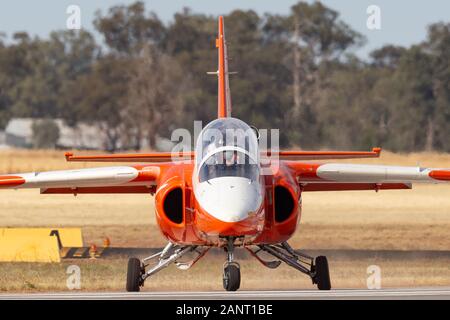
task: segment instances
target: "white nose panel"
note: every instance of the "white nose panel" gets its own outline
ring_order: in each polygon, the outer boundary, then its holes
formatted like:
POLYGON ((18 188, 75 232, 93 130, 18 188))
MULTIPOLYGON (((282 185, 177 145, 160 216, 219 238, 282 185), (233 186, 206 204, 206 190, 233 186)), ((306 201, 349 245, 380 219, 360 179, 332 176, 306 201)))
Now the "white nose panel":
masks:
POLYGON ((258 210, 262 202, 261 187, 259 183, 255 181, 252 182, 248 179, 240 177, 219 177, 200 183, 195 190, 196 197, 199 203, 207 213, 224 222, 236 222, 241 221, 247 218, 258 210))

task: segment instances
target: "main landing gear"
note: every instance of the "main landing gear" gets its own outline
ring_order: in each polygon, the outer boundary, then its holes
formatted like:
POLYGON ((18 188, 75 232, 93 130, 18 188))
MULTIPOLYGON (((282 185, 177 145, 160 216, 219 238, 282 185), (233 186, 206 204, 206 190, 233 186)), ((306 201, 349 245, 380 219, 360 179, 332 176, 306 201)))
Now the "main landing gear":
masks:
MULTIPOLYGON (((188 246, 180 246, 175 244, 169 243, 163 250, 153 255, 142 260, 135 258, 129 258, 128 267, 126 289, 130 292, 138 292, 143 285, 146 279, 173 263, 180 269, 186 270, 193 266, 198 260, 204 256, 210 247, 188 246), (192 259, 185 262, 180 261, 186 254, 192 254, 196 255, 192 259)), ((328 264, 326 256, 319 256, 315 258, 309 256, 291 248, 287 242, 274 245, 258 245, 256 251, 249 247, 245 247, 254 257, 266 267, 274 269, 278 267, 282 261, 310 277, 313 284, 316 284, 319 290, 331 290, 331 285, 328 264), (265 252, 277 258, 277 260, 267 261, 260 257, 260 252, 265 252)), ((238 263, 234 260, 234 237, 225 238, 226 244, 224 248, 227 254, 227 260, 224 264, 223 269, 223 286, 226 291, 235 291, 239 289, 241 280, 240 267, 238 263)))
MULTIPOLYGON (((315 258, 309 256, 293 249, 287 242, 275 245, 259 245, 259 250, 253 251, 248 247, 244 247, 266 267, 274 269, 280 266, 281 261, 307 275, 311 278, 313 284, 316 284, 319 290, 331 290, 331 284, 328 263, 326 256, 319 256, 315 258), (272 261, 265 261, 258 255, 262 250, 279 259, 272 261)), ((234 238, 231 237, 227 239, 227 245, 225 249, 227 253, 227 261, 224 265, 223 282, 224 289, 228 291, 235 291, 239 289, 241 277, 239 264, 235 262, 233 253, 234 249, 234 238)))
POLYGON ((126 290, 129 292, 138 292, 144 285, 145 280, 152 275, 158 272, 173 263, 181 270, 186 270, 193 266, 199 259, 205 255, 209 248, 200 248, 196 246, 179 246, 172 243, 169 243, 163 250, 153 255, 142 260, 135 258, 129 258, 128 264, 126 290), (194 253, 196 256, 191 260, 187 262, 182 262, 178 260, 189 253, 194 253))
POLYGON ((316 284, 319 290, 331 290, 331 284, 328 263, 326 256, 319 256, 314 258, 293 249, 287 242, 275 245, 258 245, 259 249, 254 251, 247 247, 245 248, 265 266, 269 268, 276 268, 280 265, 282 261, 294 268, 307 275, 311 278, 313 284, 316 284), (279 259, 274 261, 265 261, 258 255, 262 250, 279 259))

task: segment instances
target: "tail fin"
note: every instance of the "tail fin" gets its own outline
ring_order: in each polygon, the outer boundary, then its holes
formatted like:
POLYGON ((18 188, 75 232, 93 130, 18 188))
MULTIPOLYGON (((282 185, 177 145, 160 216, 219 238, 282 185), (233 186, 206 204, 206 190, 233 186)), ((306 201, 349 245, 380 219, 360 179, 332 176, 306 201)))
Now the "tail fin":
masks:
POLYGON ((218 118, 231 117, 231 99, 229 83, 228 70, 228 62, 226 40, 225 42, 224 25, 223 16, 219 16, 219 30, 218 37, 216 40, 216 46, 218 49, 218 109, 218 118))

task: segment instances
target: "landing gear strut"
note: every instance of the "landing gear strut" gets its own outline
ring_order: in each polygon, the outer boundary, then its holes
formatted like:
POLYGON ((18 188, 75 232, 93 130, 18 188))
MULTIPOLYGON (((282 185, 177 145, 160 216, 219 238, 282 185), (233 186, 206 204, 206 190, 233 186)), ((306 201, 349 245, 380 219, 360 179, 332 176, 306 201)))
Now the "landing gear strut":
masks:
POLYGON ((200 248, 196 246, 180 246, 170 243, 163 249, 163 250, 142 260, 135 258, 130 258, 128 262, 127 279, 126 288, 128 292, 138 292, 147 278, 165 268, 173 262, 179 269, 186 270, 193 266, 199 259, 205 255, 209 248, 200 248), (193 252, 198 255, 189 262, 183 262, 177 261, 182 257, 188 253, 192 253, 193 252), (145 268, 149 268, 147 272, 145 268), (150 267, 151 263, 154 266, 150 267))
POLYGON ((239 289, 240 285, 241 278, 240 273, 240 265, 234 261, 234 238, 230 237, 228 241, 226 249, 227 255, 227 260, 224 265, 223 278, 223 286, 225 290, 230 291, 235 291, 239 289))
POLYGON ((280 261, 263 261, 258 255, 259 251, 264 251, 284 262, 290 266, 309 276, 311 279, 313 284, 316 284, 319 290, 331 290, 331 284, 327 259, 325 256, 319 256, 314 258, 293 249, 287 242, 284 242, 276 245, 259 245, 259 250, 253 251, 247 248, 264 266, 271 268, 275 268, 280 265, 280 261))

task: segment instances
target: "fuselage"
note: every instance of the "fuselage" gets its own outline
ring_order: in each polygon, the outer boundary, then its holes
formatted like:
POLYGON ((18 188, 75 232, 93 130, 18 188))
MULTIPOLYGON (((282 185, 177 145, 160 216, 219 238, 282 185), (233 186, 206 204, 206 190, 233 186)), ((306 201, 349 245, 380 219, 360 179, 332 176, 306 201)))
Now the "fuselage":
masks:
POLYGON ((170 168, 167 173, 163 173, 155 198, 158 223, 164 235, 170 240, 177 243, 195 243, 205 245, 220 245, 225 237, 234 237, 242 244, 261 243, 277 243, 287 240, 295 230, 300 217, 301 192, 288 167, 279 162, 272 163, 273 170, 262 170, 257 136, 252 128, 239 119, 228 117, 215 120, 208 124, 201 132, 196 143, 195 161, 183 162, 170 168))
POLYGON ((232 107, 228 75, 228 67, 227 48, 222 18, 219 18, 219 33, 215 43, 218 50, 218 69, 215 73, 218 77, 218 119, 211 122, 202 130, 196 142, 194 160, 189 163, 183 162, 168 169, 169 173, 162 172, 159 178, 155 197, 158 223, 164 235, 172 242, 179 243, 220 246, 231 238, 235 244, 278 243, 285 241, 294 233, 300 217, 301 192, 294 173, 284 163, 274 160, 262 171, 258 138, 254 130, 244 122, 231 116, 232 107))

